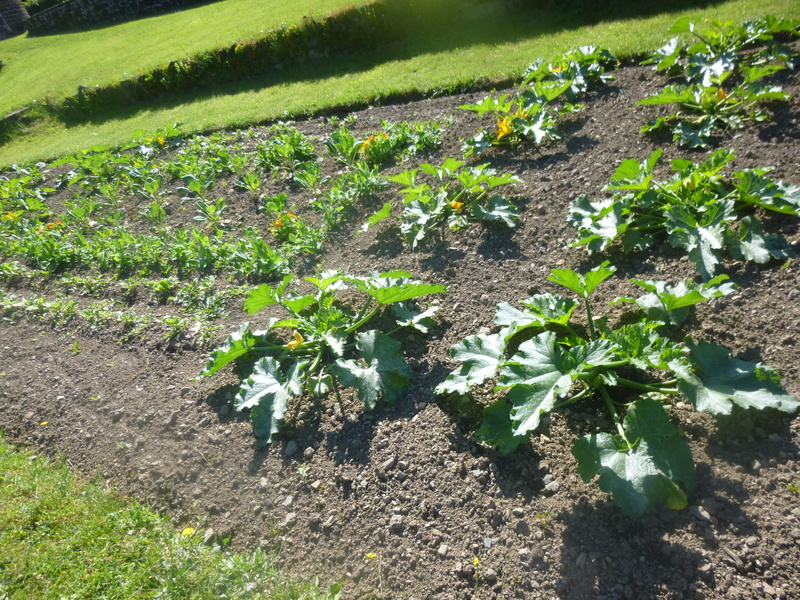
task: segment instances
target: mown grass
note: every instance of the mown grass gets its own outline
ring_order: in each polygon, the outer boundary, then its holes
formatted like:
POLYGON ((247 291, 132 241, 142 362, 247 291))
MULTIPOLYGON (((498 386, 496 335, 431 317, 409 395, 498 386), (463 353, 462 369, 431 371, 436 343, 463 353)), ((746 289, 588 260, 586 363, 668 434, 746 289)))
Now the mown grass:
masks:
MULTIPOLYGON (((639 13, 619 14, 611 8, 604 14, 583 12, 561 13, 529 10, 518 15, 465 10, 446 24, 432 20, 415 35, 359 56, 337 57, 301 65, 274 75, 179 96, 107 114, 94 113, 88 121, 65 123, 51 120, 37 124, 25 134, 0 148, 0 165, 50 158, 99 144, 117 146, 130 139, 135 131, 150 130, 180 122, 190 132, 236 127, 320 111, 329 107, 373 103, 399 95, 443 93, 476 86, 487 87, 519 77, 525 67, 538 57, 552 58, 572 47, 588 44, 607 46, 620 56, 635 56, 652 50, 668 39, 667 30, 678 17, 742 20, 768 14, 793 18, 800 18, 800 6, 793 0, 730 0, 707 6, 654 13, 652 4, 645 3, 639 13)), ((206 10, 224 7, 227 2, 202 7, 206 10)))
POLYGON ((280 574, 272 559, 259 550, 250 556, 237 554, 201 542, 202 533, 175 525, 154 514, 138 503, 121 497, 101 484, 82 481, 72 475, 65 464, 15 450, 0 436, 0 597, 4 600, 83 598, 132 600, 158 597, 168 599, 333 599, 337 594, 313 585, 295 584, 280 574))
POLYGON ((5 63, 1 73, 0 115, 45 98, 56 100, 75 93, 78 86, 101 86, 179 59, 254 36, 284 24, 299 23, 303 16, 320 16, 353 3, 346 0, 296 0, 292 2, 277 0, 223 0, 181 11, 90 30, 43 36, 21 36, 0 42, 0 58, 5 63))

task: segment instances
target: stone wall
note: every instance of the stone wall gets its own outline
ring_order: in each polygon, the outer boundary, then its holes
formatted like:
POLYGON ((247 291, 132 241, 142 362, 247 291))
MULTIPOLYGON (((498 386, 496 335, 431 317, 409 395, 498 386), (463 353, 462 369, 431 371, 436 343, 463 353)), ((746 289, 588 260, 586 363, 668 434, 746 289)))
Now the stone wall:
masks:
POLYGON ((23 22, 28 18, 28 14, 21 0, 0 0, 0 40, 6 39, 24 33, 25 29, 23 22))
POLYGON ((198 0, 66 0, 48 9, 33 15, 25 22, 26 29, 33 34, 45 34, 60 31, 91 27, 102 24, 115 22, 176 9, 186 5, 198 3, 198 0))

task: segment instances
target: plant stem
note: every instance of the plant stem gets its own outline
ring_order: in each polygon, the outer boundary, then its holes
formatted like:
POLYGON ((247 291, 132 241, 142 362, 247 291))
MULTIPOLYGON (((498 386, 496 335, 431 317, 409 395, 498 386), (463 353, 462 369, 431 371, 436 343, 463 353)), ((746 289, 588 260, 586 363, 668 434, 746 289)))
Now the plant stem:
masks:
POLYGON ((633 447, 627 438, 621 421, 611 398, 605 386, 601 384, 597 388, 600 392, 609 411, 618 433, 625 441, 629 448, 629 449, 633 447))
POLYGON ((678 394, 681 392, 675 388, 658 387, 665 384, 656 384, 650 385, 640 383, 617 376, 617 382, 623 386, 640 391, 647 392, 652 392, 666 394, 678 394))

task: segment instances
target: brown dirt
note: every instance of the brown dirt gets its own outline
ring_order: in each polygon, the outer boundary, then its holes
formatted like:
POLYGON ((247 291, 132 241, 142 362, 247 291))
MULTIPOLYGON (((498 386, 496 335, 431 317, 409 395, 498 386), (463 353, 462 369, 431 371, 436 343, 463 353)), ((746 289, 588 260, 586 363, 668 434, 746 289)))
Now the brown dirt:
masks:
MULTIPOLYGON (((247 417, 230 409, 236 381, 230 369, 210 380, 193 381, 206 360, 206 353, 149 339, 122 344, 113 331, 51 330, 34 321, 0 322, 0 425, 11 439, 47 452, 61 452, 79 472, 99 475, 122 492, 147 501, 179 522, 201 523, 238 550, 280 545, 282 562, 290 573, 328 583, 346 577, 346 598, 370 594, 388 598, 673 599, 800 598, 800 503, 789 487, 800 478, 800 420, 780 415, 739 413, 719 422, 679 402, 672 409, 695 453, 699 482, 686 511, 657 510, 637 519, 625 517, 595 485, 581 482, 570 449, 576 437, 600 421, 589 404, 552 416, 529 446, 506 458, 473 443, 472 403, 439 403, 432 390, 455 365, 448 358, 448 347, 483 327, 491 328, 495 304, 558 289, 545 279, 553 267, 587 268, 603 259, 566 246, 576 235, 564 220, 569 203, 581 192, 595 197, 623 158, 643 159, 658 147, 666 147, 659 174, 667 175, 671 158, 706 156, 679 151, 666 140, 643 137, 637 129, 661 110, 633 105, 664 82, 648 68, 620 69, 615 80, 587 100, 586 109, 563 123, 564 140, 538 149, 491 151, 485 160, 524 179, 514 192, 525 208, 518 229, 475 226, 411 253, 399 240, 397 227, 387 221, 357 237, 356 226, 384 197, 365 207, 328 244, 318 266, 354 273, 403 268, 423 280, 448 285, 435 332, 407 349, 416 378, 413 389, 394 406, 366 414, 351 400, 343 417, 331 408, 322 414, 296 414, 282 442, 264 450, 256 449, 247 417), (78 338, 81 354, 67 351, 78 338)), ((733 295, 700 306, 685 333, 727 346, 740 358, 763 361, 779 369, 789 392, 799 395, 800 285, 797 263, 754 266, 727 261, 724 269, 740 287, 733 295)), ((800 94, 796 72, 781 81, 796 98, 787 106, 776 105, 773 121, 720 137, 716 145, 735 149, 737 167, 774 166, 773 178, 800 185, 800 94)), ((355 113, 357 128, 374 131, 380 118, 390 121, 453 118, 441 150, 426 161, 460 155, 460 141, 487 124, 456 106, 482 98, 482 93, 372 108, 355 113)), ((666 244, 650 252, 627 256, 611 253, 619 274, 598 289, 598 304, 633 291, 626 278, 692 279, 695 267, 666 244)), ((797 217, 765 216, 768 232, 781 232, 800 250, 797 217)), ((251 199, 230 191, 235 218, 259 224, 251 199)), ((320 117, 297 125, 312 136, 325 136, 333 127, 320 117)), ((218 340, 246 317, 238 307, 217 333, 218 340)), ((324 167, 333 173, 338 167, 328 158, 324 167)))

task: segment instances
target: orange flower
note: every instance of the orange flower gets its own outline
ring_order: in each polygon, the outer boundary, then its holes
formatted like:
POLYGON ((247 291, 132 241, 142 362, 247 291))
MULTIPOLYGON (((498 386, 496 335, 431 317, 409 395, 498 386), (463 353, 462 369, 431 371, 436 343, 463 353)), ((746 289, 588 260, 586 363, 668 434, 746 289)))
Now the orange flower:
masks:
POLYGON ((48 223, 47 226, 47 228, 51 230, 55 228, 57 226, 53 223, 48 223))
POLYGON ((511 117, 505 117, 504 119, 498 120, 496 133, 498 141, 503 137, 512 133, 513 130, 510 124, 511 120, 511 117))
POLYGON ((287 346, 290 350, 294 350, 301 344, 304 342, 304 338, 302 336, 299 332, 295 331, 294 334, 294 340, 290 341, 287 346))
POLYGON ((457 201, 453 201, 449 203, 450 207, 457 211, 461 211, 462 207, 463 209, 464 203, 462 202, 457 201))
POLYGON ((727 94, 724 89, 720 87, 718 90, 717 95, 716 101, 718 102, 722 102, 727 96, 727 94))
POLYGON ((369 145, 375 142, 375 135, 371 135, 361 144, 360 148, 363 153, 369 145))
POLYGON ((273 221, 273 226, 276 228, 280 228, 283 224, 281 220, 277 219, 273 221))

